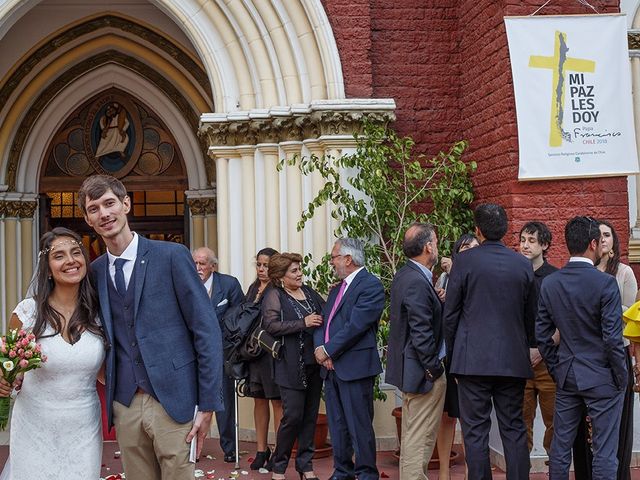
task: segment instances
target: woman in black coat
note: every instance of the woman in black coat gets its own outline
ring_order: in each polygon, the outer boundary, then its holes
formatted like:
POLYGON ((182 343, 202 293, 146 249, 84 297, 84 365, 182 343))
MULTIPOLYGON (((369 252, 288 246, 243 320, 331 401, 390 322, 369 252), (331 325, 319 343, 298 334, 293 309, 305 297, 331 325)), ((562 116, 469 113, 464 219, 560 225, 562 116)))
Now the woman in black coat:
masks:
POLYGON ((277 434, 276 448, 273 457, 273 480, 284 479, 294 443, 298 439, 298 448, 295 463, 301 479, 318 479, 313 471, 312 460, 314 449, 313 440, 322 387, 320 368, 314 357, 313 330, 323 323, 321 313, 324 302, 314 290, 302 284, 301 255, 292 253, 274 254, 269 261, 269 277, 274 287, 266 292, 262 304, 263 326, 271 335, 282 338, 283 346, 280 358, 275 363, 275 382, 280 388, 283 410, 283 416, 277 434))

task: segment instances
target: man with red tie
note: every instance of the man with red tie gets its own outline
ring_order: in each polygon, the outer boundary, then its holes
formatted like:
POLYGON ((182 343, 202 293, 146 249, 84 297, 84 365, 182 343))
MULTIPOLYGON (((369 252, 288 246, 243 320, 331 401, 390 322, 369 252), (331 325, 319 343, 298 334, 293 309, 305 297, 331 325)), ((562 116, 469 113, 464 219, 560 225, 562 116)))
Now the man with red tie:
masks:
POLYGON ((379 475, 376 465, 376 445, 373 427, 373 389, 376 376, 383 371, 377 349, 376 334, 385 299, 382 282, 364 268, 364 243, 358 239, 343 238, 336 241, 331 253, 331 263, 336 275, 342 282, 331 290, 323 312, 324 324, 322 328, 317 328, 314 335, 316 360, 323 365, 322 375, 325 380, 325 399, 334 457, 334 472, 330 480, 378 480, 379 475))

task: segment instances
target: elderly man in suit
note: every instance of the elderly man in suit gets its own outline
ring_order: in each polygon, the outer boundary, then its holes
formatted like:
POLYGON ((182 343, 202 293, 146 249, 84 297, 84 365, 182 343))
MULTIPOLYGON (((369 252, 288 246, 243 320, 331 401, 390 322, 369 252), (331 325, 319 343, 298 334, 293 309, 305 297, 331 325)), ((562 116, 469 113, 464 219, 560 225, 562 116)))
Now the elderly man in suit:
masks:
POLYGON ((86 221, 105 242, 108 251, 93 262, 93 272, 99 296, 101 317, 110 346, 106 360, 106 403, 109 426, 116 425, 126 477, 137 480, 155 480, 160 479, 185 480, 194 478, 194 464, 190 462, 190 443, 195 437, 198 456, 209 429, 213 412, 223 409, 222 388, 222 345, 219 324, 197 273, 188 249, 176 243, 147 240, 131 231, 126 217, 132 205, 122 182, 110 176, 97 175, 85 179, 78 194, 78 201, 86 221))
POLYGON ((335 242, 331 255, 331 264, 341 283, 331 290, 323 311, 324 323, 322 327, 315 330, 314 337, 316 360, 323 365, 321 374, 325 379, 325 399, 334 457, 334 472, 330 480, 345 480, 349 479, 370 480, 379 479, 379 474, 376 465, 376 445, 373 427, 373 390, 375 378, 382 370, 377 347, 376 334, 385 299, 382 283, 365 269, 364 242, 355 239, 343 238, 335 242))
MULTIPOLYGON (((244 302, 244 295, 239 282, 235 277, 217 272, 218 262, 215 252, 207 247, 202 247, 195 250, 192 255, 199 276, 210 298, 211 305, 214 309, 222 331, 222 320, 228 308, 238 306, 244 302)), ((224 374, 223 379, 223 393, 225 410, 216 412, 216 421, 220 436, 220 445, 224 455, 224 461, 230 463, 235 461, 236 454, 235 423, 235 400, 234 395, 235 391, 234 380, 224 374)))
POLYGON ((523 419, 523 404, 526 379, 533 376, 528 348, 536 346, 533 338, 536 306, 536 292, 532 265, 528 259, 506 247, 501 241, 507 231, 508 223, 506 213, 501 206, 494 204, 481 204, 474 211, 475 232, 482 245, 462 252, 457 256, 451 272, 445 305, 445 335, 447 347, 452 354, 450 370, 458 382, 460 411, 469 479, 484 480, 492 478, 488 446, 492 405, 495 409, 505 454, 508 480, 528 480, 529 458, 526 429, 523 419))
POLYGON ((550 457, 550 479, 568 479, 571 460, 571 449, 585 404, 592 424, 593 469, 591 477, 595 480, 615 479, 617 470, 617 452, 621 414, 627 380, 625 352, 622 339, 621 302, 619 290, 615 277, 598 271, 593 265, 600 259, 599 245, 601 232, 597 221, 589 217, 574 217, 565 226, 565 239, 571 258, 562 269, 548 276, 542 283, 535 331, 540 351, 557 386, 554 421, 554 432, 550 457), (557 328, 560 333, 560 341, 557 345, 553 337, 557 328))
POLYGON ((400 462, 400 478, 415 479, 427 479, 428 464, 434 449, 444 405, 446 382, 442 360, 445 354, 442 325, 442 304, 433 286, 431 269, 438 261, 437 237, 432 224, 416 223, 409 227, 404 236, 403 251, 409 260, 395 275, 391 288, 390 329, 387 358, 386 382, 396 386, 402 391, 402 432, 400 462))

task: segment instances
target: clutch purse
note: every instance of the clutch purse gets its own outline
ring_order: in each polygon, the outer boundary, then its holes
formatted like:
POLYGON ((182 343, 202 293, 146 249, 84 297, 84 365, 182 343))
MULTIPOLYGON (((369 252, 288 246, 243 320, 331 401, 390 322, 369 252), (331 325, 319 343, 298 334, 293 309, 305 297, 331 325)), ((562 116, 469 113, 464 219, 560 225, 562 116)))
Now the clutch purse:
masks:
POLYGON ((271 355, 275 359, 279 359, 282 347, 282 342, 276 339, 263 328, 259 327, 254 330, 251 335, 251 343, 256 344, 264 351, 271 355))

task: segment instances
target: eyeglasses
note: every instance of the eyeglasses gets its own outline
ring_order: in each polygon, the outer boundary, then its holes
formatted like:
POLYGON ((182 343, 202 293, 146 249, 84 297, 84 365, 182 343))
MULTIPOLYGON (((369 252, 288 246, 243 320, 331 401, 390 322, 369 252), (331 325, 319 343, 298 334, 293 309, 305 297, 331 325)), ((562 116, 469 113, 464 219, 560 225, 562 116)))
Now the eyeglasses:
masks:
POLYGON ((346 256, 342 254, 337 254, 339 255, 331 255, 331 260, 334 260, 339 257, 346 256))

